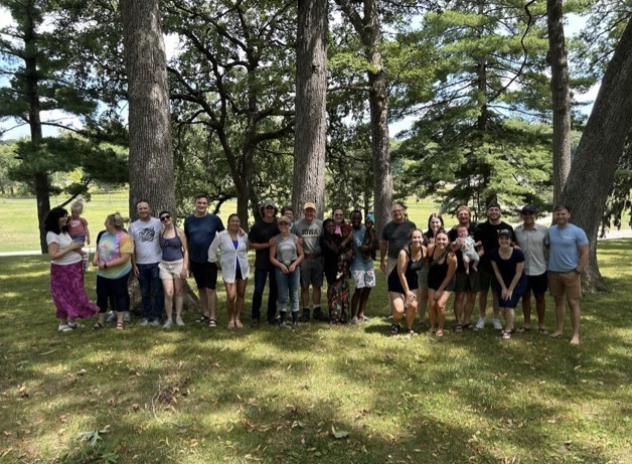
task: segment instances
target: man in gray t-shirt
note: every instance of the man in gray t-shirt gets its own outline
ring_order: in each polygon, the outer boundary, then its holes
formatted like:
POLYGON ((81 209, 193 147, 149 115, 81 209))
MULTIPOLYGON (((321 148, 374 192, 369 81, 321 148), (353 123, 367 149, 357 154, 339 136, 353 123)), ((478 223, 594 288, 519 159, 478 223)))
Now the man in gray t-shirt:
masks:
POLYGON ((306 323, 310 319, 309 300, 309 287, 312 286, 312 291, 313 313, 314 319, 322 319, 322 313, 320 305, 321 297, 321 289, 323 281, 323 269, 324 265, 320 245, 320 238, 323 233, 323 222, 319 219, 315 218, 316 210, 316 204, 307 201, 304 206, 304 216, 293 224, 292 228, 293 232, 302 240, 302 245, 304 249, 305 259, 300 263, 301 283, 301 301, 303 309, 301 320, 306 323))
POLYGON ((396 265, 399 252, 409 243, 412 233, 416 228, 416 224, 405 218, 405 209, 401 204, 395 203, 392 207, 391 212, 393 220, 385 225, 382 231, 382 240, 380 250, 380 268, 388 275, 396 265), (388 256, 388 261, 384 260, 388 256))

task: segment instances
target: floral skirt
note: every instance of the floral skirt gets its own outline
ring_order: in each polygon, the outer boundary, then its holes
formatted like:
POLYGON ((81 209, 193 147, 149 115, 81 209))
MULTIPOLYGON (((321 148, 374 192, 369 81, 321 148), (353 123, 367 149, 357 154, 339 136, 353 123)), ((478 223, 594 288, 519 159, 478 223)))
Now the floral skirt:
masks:
POLYGON ((327 294, 329 306, 329 316, 331 322, 344 321, 348 320, 349 294, 349 284, 345 275, 344 277, 328 285, 328 289, 327 294))
POLYGON ((90 302, 84 287, 83 261, 67 265, 51 264, 51 292, 53 301, 57 309, 56 316, 59 319, 89 318, 98 311, 98 307, 94 304, 90 302))

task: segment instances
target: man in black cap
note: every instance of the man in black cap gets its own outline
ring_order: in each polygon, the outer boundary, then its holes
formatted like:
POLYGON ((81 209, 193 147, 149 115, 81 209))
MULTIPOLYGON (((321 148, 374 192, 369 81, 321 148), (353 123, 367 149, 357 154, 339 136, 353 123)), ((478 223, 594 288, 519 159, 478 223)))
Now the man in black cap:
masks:
POLYGON ((521 209, 522 224, 516 227, 514 231, 517 243, 525 255, 525 263, 524 270, 527 277, 527 289, 522 298, 522 305, 524 317, 524 323, 518 330, 519 334, 531 330, 531 292, 535 296, 538 319, 539 333, 544 334, 548 333, 544 325, 546 303, 545 294, 548 288, 546 246, 548 239, 548 227, 536 223, 538 209, 533 205, 526 205, 521 209))

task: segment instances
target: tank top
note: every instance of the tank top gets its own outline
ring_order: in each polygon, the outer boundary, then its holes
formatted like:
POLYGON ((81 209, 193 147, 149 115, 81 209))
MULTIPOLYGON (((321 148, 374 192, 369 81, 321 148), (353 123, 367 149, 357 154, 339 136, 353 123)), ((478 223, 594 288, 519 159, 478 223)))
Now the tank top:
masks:
POLYGON ((177 261, 183 259, 184 255, 182 249, 182 244, 177 231, 175 237, 170 238, 166 238, 163 236, 160 237, 160 246, 162 250, 162 260, 169 262, 177 261))
POLYGON ((289 265, 298 258, 296 240, 296 235, 290 233, 287 238, 283 238, 280 234, 275 236, 276 250, 276 259, 282 263, 289 265))
MULTIPOLYGON (((428 287, 434 290, 438 289, 446 278, 449 266, 448 263, 448 256, 446 252, 444 255, 444 260, 442 265, 435 261, 434 257, 434 250, 432 258, 430 256, 428 279, 428 287)), ((438 257, 441 259, 441 256, 438 257)))

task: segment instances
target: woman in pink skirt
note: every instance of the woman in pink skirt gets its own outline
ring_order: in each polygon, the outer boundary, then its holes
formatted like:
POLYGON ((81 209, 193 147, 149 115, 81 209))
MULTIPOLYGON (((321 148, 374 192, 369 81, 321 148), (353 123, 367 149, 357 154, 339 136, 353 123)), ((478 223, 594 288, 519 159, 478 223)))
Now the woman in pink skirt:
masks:
POLYGON ((51 258, 51 292, 53 301, 57 309, 56 316, 60 321, 58 330, 62 332, 69 332, 83 326, 76 322, 77 317, 85 319, 92 316, 98 311, 98 307, 89 301, 84 285, 84 277, 82 261, 82 257, 79 252, 83 246, 84 242, 74 242, 67 231, 68 213, 65 209, 58 207, 52 209, 48 214, 45 221, 46 238, 48 247, 48 253, 51 258))

